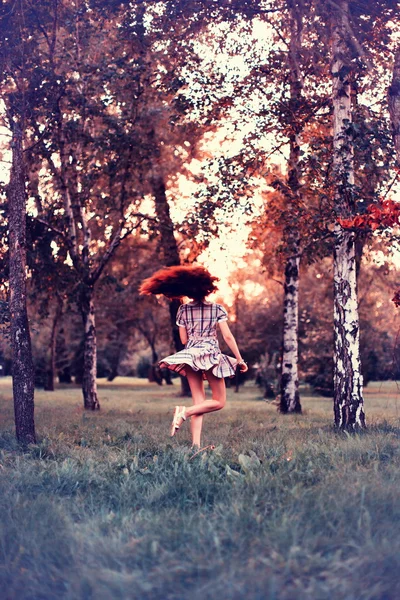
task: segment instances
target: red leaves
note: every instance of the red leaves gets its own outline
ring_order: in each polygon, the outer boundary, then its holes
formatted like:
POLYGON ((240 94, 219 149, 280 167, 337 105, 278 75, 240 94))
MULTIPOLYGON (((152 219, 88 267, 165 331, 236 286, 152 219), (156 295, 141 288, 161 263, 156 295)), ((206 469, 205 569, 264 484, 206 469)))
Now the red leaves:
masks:
POLYGON ((368 207, 367 212, 363 215, 357 215, 349 219, 339 219, 339 222, 343 228, 348 229, 352 228, 365 229, 369 228, 374 231, 381 227, 382 228, 386 228, 393 227, 400 224, 400 203, 390 200, 385 200, 377 204, 373 204, 368 207))
MULTIPOLYGON (((343 228, 348 229, 352 229, 356 228, 360 230, 366 230, 368 229, 374 231, 380 228, 391 228, 400 224, 400 203, 390 200, 385 200, 377 204, 373 204, 368 207, 367 212, 363 215, 357 215, 352 218, 346 219, 337 219, 343 228)), ((393 296, 392 300, 396 307, 400 307, 400 290, 397 290, 393 296)))

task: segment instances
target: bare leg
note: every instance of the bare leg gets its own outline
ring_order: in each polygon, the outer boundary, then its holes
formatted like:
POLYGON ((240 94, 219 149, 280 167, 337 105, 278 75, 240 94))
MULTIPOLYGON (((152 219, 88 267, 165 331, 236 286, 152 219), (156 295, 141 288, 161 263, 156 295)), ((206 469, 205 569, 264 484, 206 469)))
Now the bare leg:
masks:
MULTIPOLYGON (((206 413, 220 410, 225 407, 226 399, 226 388, 224 379, 215 377, 211 371, 207 371, 206 376, 212 390, 213 400, 204 400, 203 402, 197 403, 192 407, 186 409, 185 416, 187 417, 191 417, 195 415, 202 415, 206 413)), ((188 378, 190 383, 189 375, 188 378)))
MULTIPOLYGON (((202 373, 198 371, 195 371, 188 366, 186 369, 186 373, 192 395, 193 401, 195 405, 203 404, 205 401, 205 394, 202 373)), ((191 423, 192 445, 201 447, 201 435, 203 420, 203 416, 196 414, 191 416, 191 423)))
MULTIPOLYGON (((226 389, 224 379, 218 378, 213 375, 211 371, 206 371, 206 376, 212 391, 213 400, 206 400, 205 396, 202 373, 194 370, 187 366, 185 370, 191 390, 194 402, 193 406, 189 408, 181 407, 184 410, 185 418, 191 417, 192 427, 192 433, 193 445, 200 445, 200 440, 202 424, 202 416, 206 413, 220 410, 225 407, 226 399, 226 389)), ((184 419, 179 419, 177 425, 180 427, 184 419)))

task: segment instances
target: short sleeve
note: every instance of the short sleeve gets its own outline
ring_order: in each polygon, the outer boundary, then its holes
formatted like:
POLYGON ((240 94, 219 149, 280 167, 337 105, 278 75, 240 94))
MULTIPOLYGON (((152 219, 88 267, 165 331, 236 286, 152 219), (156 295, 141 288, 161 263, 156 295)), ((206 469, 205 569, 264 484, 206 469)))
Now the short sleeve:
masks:
POLYGON ((220 306, 222 305, 217 305, 217 322, 227 321, 228 320, 228 316, 227 312, 224 307, 220 306))
POLYGON ((176 319, 176 324, 181 327, 185 327, 186 326, 184 306, 185 305, 181 304, 177 312, 176 319))

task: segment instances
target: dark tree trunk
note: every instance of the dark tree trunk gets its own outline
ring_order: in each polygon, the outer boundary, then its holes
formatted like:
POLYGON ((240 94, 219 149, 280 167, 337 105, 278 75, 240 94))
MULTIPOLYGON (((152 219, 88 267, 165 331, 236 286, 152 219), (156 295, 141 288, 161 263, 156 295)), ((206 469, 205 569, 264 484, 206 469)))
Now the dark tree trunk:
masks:
POLYGON ((27 313, 26 296, 26 206, 24 163, 22 143, 22 131, 18 122, 14 121, 12 125, 13 129, 12 138, 12 166, 9 184, 7 190, 9 221, 10 288, 11 341, 13 358, 13 364, 12 373, 16 434, 18 441, 25 445, 36 442, 34 418, 34 370, 32 357, 30 333, 27 313))
POLYGON ((96 381, 97 369, 97 342, 95 324, 95 315, 93 295, 93 287, 86 285, 82 285, 80 296, 80 306, 84 327, 83 371, 82 388, 84 399, 84 408, 88 410, 99 410, 100 406, 97 394, 97 385, 96 381))
POLYGON ((398 165, 400 168, 400 45, 396 50, 393 71, 393 76, 391 84, 388 90, 388 103, 391 123, 393 136, 396 152, 398 165))
MULTIPOLYGON (((174 234, 174 226, 170 214, 169 206, 166 194, 166 190, 163 178, 160 176, 153 176, 151 183, 155 200, 155 207, 160 229, 160 235, 158 239, 158 252, 161 259, 165 266, 176 266, 180 265, 180 259, 176 241, 174 234)), ((173 340, 176 351, 181 351, 184 347, 180 340, 178 327, 176 324, 176 316, 180 303, 177 299, 170 302, 170 316, 173 340)), ((181 396, 191 396, 190 388, 186 377, 181 377, 181 396)))
POLYGON ((63 370, 58 372, 58 376, 59 380, 60 383, 71 384, 72 382, 72 375, 71 377, 70 367, 65 367, 63 370))
MULTIPOLYGON (((353 233, 345 229, 337 221, 334 231, 335 241, 334 264, 334 334, 335 338, 334 359, 334 418, 337 427, 346 430, 353 430, 365 427, 365 418, 363 402, 363 384, 361 370, 359 343, 359 325, 356 277, 356 253, 353 233)), ((352 121, 350 71, 347 57, 349 52, 347 47, 348 15, 349 9, 347 0, 339 0, 337 9, 333 11, 334 22, 332 47, 333 107, 333 166, 336 185, 335 200, 335 211, 338 218, 350 218, 354 213, 354 200, 353 196, 354 176, 353 141, 350 125, 352 121)))
POLYGON ((114 381, 114 380, 118 375, 118 365, 113 365, 112 368, 107 377, 107 381, 110 382, 114 381))
POLYGON ((68 384, 72 383, 71 368, 71 360, 67 348, 64 329, 60 328, 57 335, 56 349, 57 363, 57 370, 59 382, 68 384))
MULTIPOLYGON (((298 369, 298 314, 299 294, 300 238, 292 223, 285 234, 286 247, 290 253, 285 266, 283 333, 280 412, 285 413, 302 413, 299 392, 298 369)), ((290 41, 288 58, 290 71, 290 112, 293 116, 290 125, 291 132, 289 137, 290 147, 290 152, 288 164, 288 186, 287 211, 296 212, 299 208, 300 200, 300 140, 301 128, 298 123, 297 114, 301 106, 303 84, 299 64, 302 33, 302 15, 296 7, 296 3, 290 2, 290 41)))
POLYGON ((162 176, 153 176, 151 183, 155 201, 155 208, 160 231, 160 235, 158 239, 158 251, 160 259, 165 266, 175 266, 180 265, 180 258, 174 233, 174 226, 170 215, 170 211, 166 193, 166 187, 162 176))
POLYGON ((148 340, 151 348, 152 354, 152 364, 150 368, 149 377, 149 381, 155 381, 158 385, 162 386, 163 381, 162 378, 162 373, 160 368, 158 364, 158 354, 156 350, 154 342, 154 338, 148 340))
POLYGON ((171 371, 167 368, 163 368, 162 370, 161 368, 161 373, 162 377, 167 385, 173 385, 173 383, 171 377, 171 371))
POLYGON ((45 391, 54 391, 54 383, 56 371, 56 351, 57 331, 58 325, 62 315, 63 307, 63 301, 61 297, 57 295, 57 304, 53 320, 50 341, 50 363, 45 384, 45 391))
POLYGON ((118 376, 121 357, 123 346, 122 340, 119 341, 122 342, 118 344, 118 346, 117 350, 114 355, 113 359, 111 363, 111 370, 108 376, 107 377, 107 381, 111 382, 112 381, 118 376))

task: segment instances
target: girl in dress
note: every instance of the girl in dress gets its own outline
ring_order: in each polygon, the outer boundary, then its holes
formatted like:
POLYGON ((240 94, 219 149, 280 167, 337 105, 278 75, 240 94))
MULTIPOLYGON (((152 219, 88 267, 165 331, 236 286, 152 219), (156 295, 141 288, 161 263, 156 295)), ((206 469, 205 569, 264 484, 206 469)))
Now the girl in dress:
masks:
POLYGON ((140 289, 142 294, 161 294, 170 299, 188 297, 192 301, 180 306, 177 315, 176 322, 179 328, 180 339, 185 346, 183 350, 164 358, 159 363, 160 367, 166 367, 187 377, 191 391, 194 404, 192 407, 176 406, 171 427, 171 436, 174 436, 184 422, 190 417, 193 446, 200 447, 203 415, 224 408, 226 401, 226 390, 224 377, 233 377, 237 365, 243 373, 249 369, 242 358, 234 337, 228 325, 228 316, 225 308, 218 304, 206 301, 206 297, 217 289, 214 283, 218 279, 210 274, 203 266, 175 266, 162 269, 143 282, 140 289), (222 334, 223 338, 235 357, 226 356, 220 352, 217 336, 217 325, 222 334), (212 393, 212 400, 206 400, 203 379, 208 380, 212 393))

